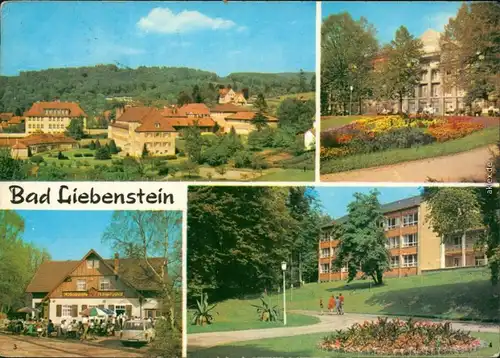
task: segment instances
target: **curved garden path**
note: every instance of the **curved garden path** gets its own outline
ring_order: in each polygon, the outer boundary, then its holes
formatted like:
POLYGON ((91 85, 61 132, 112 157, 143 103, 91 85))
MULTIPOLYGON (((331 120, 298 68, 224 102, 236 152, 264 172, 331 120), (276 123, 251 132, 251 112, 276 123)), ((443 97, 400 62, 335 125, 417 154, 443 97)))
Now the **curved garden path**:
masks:
POLYGON ((321 175, 320 180, 324 182, 350 181, 363 182, 427 182, 429 178, 446 182, 459 182, 463 181, 472 182, 485 182, 487 178, 486 164, 491 161, 491 151, 498 152, 495 144, 456 154, 419 160, 406 162, 392 165, 355 170, 344 172, 321 175))
MULTIPOLYGON (((187 335, 188 345, 188 350, 204 349, 236 342, 264 339, 270 338, 285 337, 308 334, 330 332, 348 327, 355 323, 361 323, 367 320, 373 320, 381 316, 378 315, 346 313, 345 315, 333 315, 327 314, 321 315, 313 311, 291 311, 295 313, 312 316, 319 318, 320 322, 312 325, 295 327, 244 330, 242 331, 217 332, 190 334, 187 335)), ((454 328, 468 331, 500 333, 500 326, 491 324, 469 323, 463 322, 451 321, 454 328)), ((433 322, 439 320, 429 320, 433 322)))

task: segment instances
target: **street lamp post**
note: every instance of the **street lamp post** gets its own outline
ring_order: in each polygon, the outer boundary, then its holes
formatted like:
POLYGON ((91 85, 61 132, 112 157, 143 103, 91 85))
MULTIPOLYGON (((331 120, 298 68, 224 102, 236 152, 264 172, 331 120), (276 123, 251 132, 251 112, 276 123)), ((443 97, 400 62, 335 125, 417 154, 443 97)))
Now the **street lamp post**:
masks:
POLYGON ((351 84, 350 89, 350 98, 349 115, 352 115, 352 97, 353 87, 351 84))
POLYGON ((281 264, 281 266, 283 274, 283 320, 285 326, 287 324, 286 307, 286 290, 285 275, 287 264, 284 260, 281 264))

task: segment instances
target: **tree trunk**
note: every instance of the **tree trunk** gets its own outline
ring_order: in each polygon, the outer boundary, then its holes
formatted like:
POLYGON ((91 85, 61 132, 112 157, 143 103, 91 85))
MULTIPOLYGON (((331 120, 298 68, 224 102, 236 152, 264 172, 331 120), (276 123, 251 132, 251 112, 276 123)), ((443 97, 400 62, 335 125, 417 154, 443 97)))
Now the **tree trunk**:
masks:
POLYGON ((359 107, 358 110, 358 114, 361 115, 362 115, 362 99, 360 95, 358 102, 359 107))
POLYGON ((376 272, 377 278, 376 284, 378 285, 382 285, 383 283, 383 272, 379 270, 379 271, 376 272))
POLYGON ((399 106, 398 106, 399 108, 398 109, 400 115, 402 112, 403 101, 403 97, 402 94, 399 94, 399 106))

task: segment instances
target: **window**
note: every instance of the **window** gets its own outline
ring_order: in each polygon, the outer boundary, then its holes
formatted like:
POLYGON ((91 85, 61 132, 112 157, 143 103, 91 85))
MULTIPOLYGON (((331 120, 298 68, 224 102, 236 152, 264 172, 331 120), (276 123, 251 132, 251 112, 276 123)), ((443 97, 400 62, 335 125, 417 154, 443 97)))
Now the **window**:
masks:
POLYGON ((440 86, 439 84, 433 84, 431 89, 431 93, 432 97, 439 97, 441 95, 440 86))
POLYGON ((330 265, 328 264, 321 264, 321 273, 328 273, 330 269, 330 265))
POLYGON ((418 223, 418 212, 416 212, 406 215, 403 216, 403 227, 415 225, 418 223))
POLYGON ((440 80, 439 71, 440 70, 432 70, 431 75, 431 79, 434 83, 435 82, 440 80))
POLYGON ((403 236, 403 243, 402 247, 409 247, 416 246, 417 244, 417 235, 415 232, 414 234, 410 234, 406 235, 403 236))
POLYGON ((95 268, 99 268, 99 261, 97 260, 87 260, 87 267, 88 269, 95 268))
POLYGON ((389 249, 398 248, 400 243, 400 239, 399 236, 394 236, 396 237, 389 237, 387 240, 387 246, 389 249))
POLYGON ((330 255, 330 249, 328 248, 323 248, 321 251, 321 256, 322 258, 327 257, 331 256, 330 255))
POLYGON ((389 230, 397 227, 400 225, 400 221, 399 217, 394 217, 390 218, 386 218, 386 230, 389 230))
POLYGON ((70 305, 62 305, 62 317, 72 317, 72 306, 70 305))
POLYGON ((428 95, 428 89, 427 85, 422 85, 421 84, 420 89, 419 97, 427 97, 428 95))
POLYGON ((461 262, 460 258, 454 258, 453 265, 455 267, 459 267, 460 265, 460 260, 461 262))
POLYGON ((86 281, 83 279, 78 279, 77 282, 77 291, 85 291, 86 289, 86 281))
POLYGON ((100 281, 100 290, 103 291, 110 290, 111 286, 110 279, 108 278, 101 278, 100 281))
POLYGON ((407 255, 403 256, 403 267, 413 267, 417 266, 417 255, 407 255))
POLYGON ((399 266, 399 256, 393 256, 392 255, 390 264, 392 268, 400 267, 399 266))
POLYGON ((330 240, 330 236, 329 232, 325 231, 326 232, 322 232, 321 237, 321 241, 328 241, 330 240))
POLYGON ((115 307, 115 311, 117 315, 124 314, 126 313, 126 306, 124 305, 116 305, 115 307))

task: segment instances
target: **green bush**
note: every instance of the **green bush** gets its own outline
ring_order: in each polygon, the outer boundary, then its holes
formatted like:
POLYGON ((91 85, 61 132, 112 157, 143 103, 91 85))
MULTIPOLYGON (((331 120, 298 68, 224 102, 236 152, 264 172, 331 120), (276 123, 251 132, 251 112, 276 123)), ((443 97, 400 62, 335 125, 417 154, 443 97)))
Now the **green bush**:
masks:
POLYGON ((107 160, 111 159, 111 155, 107 147, 101 147, 95 151, 95 159, 98 160, 107 160))
POLYGON ((30 160, 32 163, 39 164, 40 164, 45 161, 44 160, 42 156, 38 155, 31 157, 30 160))
POLYGON ((252 161, 252 153, 248 151, 240 151, 235 154, 233 158, 234 160, 234 166, 237 168, 247 168, 251 167, 252 161))
POLYGON ((80 158, 78 157, 83 157, 83 154, 81 153, 76 153, 75 152, 74 157, 80 158))
POLYGON ((94 157, 94 154, 90 153, 84 153, 83 156, 86 157, 94 157))
POLYGON ((168 176, 169 173, 169 169, 171 169, 167 166, 164 166, 160 167, 158 171, 158 175, 164 176, 168 176))

